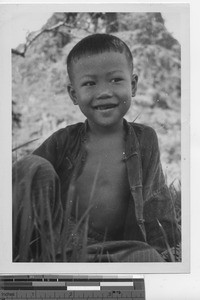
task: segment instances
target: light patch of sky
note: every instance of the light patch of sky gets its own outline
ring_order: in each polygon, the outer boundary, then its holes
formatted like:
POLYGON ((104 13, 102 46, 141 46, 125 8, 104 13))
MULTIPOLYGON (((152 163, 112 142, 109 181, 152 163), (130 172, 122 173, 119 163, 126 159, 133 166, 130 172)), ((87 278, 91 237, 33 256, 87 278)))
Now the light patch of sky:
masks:
POLYGON ((17 47, 20 43, 25 43, 27 34, 34 31, 40 30, 43 25, 45 24, 52 14, 52 12, 38 12, 37 14, 33 13, 34 14, 21 12, 22 13, 13 14, 12 20, 12 32, 13 32, 11 44, 13 48, 17 47))
POLYGON ((181 44, 181 15, 179 13, 175 12, 162 12, 162 16, 165 22, 165 26, 169 32, 170 33, 171 33, 173 37, 179 41, 181 44))
MULTIPOLYGON (((46 22, 52 14, 52 12, 46 11, 48 12, 41 11, 43 12, 37 12, 37 14, 28 12, 28 13, 21 12, 17 11, 19 12, 14 13, 14 11, 11 19, 12 25, 12 31, 13 33, 11 39, 11 45, 14 49, 15 48, 21 43, 25 43, 27 34, 33 31, 36 31, 41 29, 41 28, 46 22)), ((167 29, 173 36, 175 38, 176 38, 180 43, 181 39, 180 17, 178 13, 168 12, 162 12, 162 15, 165 21, 165 25, 167 29)))

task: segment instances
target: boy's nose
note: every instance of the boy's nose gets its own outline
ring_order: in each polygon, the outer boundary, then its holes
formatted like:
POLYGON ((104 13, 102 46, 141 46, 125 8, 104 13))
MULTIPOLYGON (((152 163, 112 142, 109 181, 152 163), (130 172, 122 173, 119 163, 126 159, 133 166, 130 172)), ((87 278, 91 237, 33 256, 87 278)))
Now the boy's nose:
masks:
POLYGON ((105 86, 100 87, 97 92, 96 97, 98 99, 104 99, 112 97, 113 93, 111 89, 111 88, 108 87, 108 85, 103 85, 105 86))

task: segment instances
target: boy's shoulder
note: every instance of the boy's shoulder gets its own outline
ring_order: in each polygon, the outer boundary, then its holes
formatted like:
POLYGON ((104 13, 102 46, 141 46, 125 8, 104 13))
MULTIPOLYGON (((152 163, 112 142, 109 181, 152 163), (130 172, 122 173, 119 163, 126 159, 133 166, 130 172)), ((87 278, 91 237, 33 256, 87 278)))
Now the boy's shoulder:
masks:
POLYGON ((147 125, 142 124, 133 122, 128 122, 129 124, 133 129, 136 135, 139 140, 142 138, 152 137, 156 138, 157 136, 155 130, 151 127, 147 125))
POLYGON ((137 123, 133 122, 129 122, 129 125, 132 127, 139 144, 140 150, 142 151, 142 155, 146 155, 145 153, 153 151, 159 151, 159 147, 158 138, 155 130, 151 127, 147 125, 137 123))
POLYGON ((66 127, 59 129, 52 134, 53 137, 56 138, 60 138, 69 136, 69 138, 72 134, 72 136, 75 135, 80 132, 81 133, 83 131, 84 127, 85 126, 83 122, 78 122, 80 123, 70 124, 72 125, 67 125, 66 127))

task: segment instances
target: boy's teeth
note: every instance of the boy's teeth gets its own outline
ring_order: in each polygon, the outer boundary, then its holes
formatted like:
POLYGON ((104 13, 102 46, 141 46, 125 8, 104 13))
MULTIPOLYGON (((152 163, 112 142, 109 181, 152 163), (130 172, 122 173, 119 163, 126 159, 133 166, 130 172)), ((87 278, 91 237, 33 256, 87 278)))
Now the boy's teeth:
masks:
POLYGON ((97 110, 104 110, 108 109, 113 108, 116 106, 114 105, 104 105, 96 107, 97 110))
POLYGON ((109 107, 100 106, 102 107, 97 107, 97 110, 104 110, 108 108, 109 107))

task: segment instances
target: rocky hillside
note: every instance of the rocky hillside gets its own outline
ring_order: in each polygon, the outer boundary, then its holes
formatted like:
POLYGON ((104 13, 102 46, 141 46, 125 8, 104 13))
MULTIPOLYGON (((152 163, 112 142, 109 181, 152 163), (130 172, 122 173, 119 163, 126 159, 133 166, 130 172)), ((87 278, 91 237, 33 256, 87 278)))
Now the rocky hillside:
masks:
MULTIPOLYGON (((78 108, 72 104, 67 94, 67 85, 66 58, 69 51, 76 42, 87 35, 96 32, 105 32, 115 34, 127 43, 133 53, 135 70, 139 77, 137 96, 134 98, 132 106, 127 116, 127 120, 133 120, 137 118, 137 122, 145 123, 151 126, 157 131, 161 152, 163 167, 169 183, 176 179, 180 180, 180 134, 181 130, 180 119, 181 97, 181 80, 180 76, 181 58, 181 51, 179 43, 169 34, 164 25, 164 21, 160 13, 55 13, 42 28, 43 32, 28 47, 24 57, 14 54, 12 56, 12 70, 13 130, 13 148, 36 139, 39 139, 13 152, 13 159, 19 158, 33 150, 39 143, 56 130, 67 125, 84 119, 78 108)), ((24 45, 20 45, 16 50, 20 51, 24 50, 24 45)), ((33 39, 36 33, 31 33, 28 39, 33 39)))

